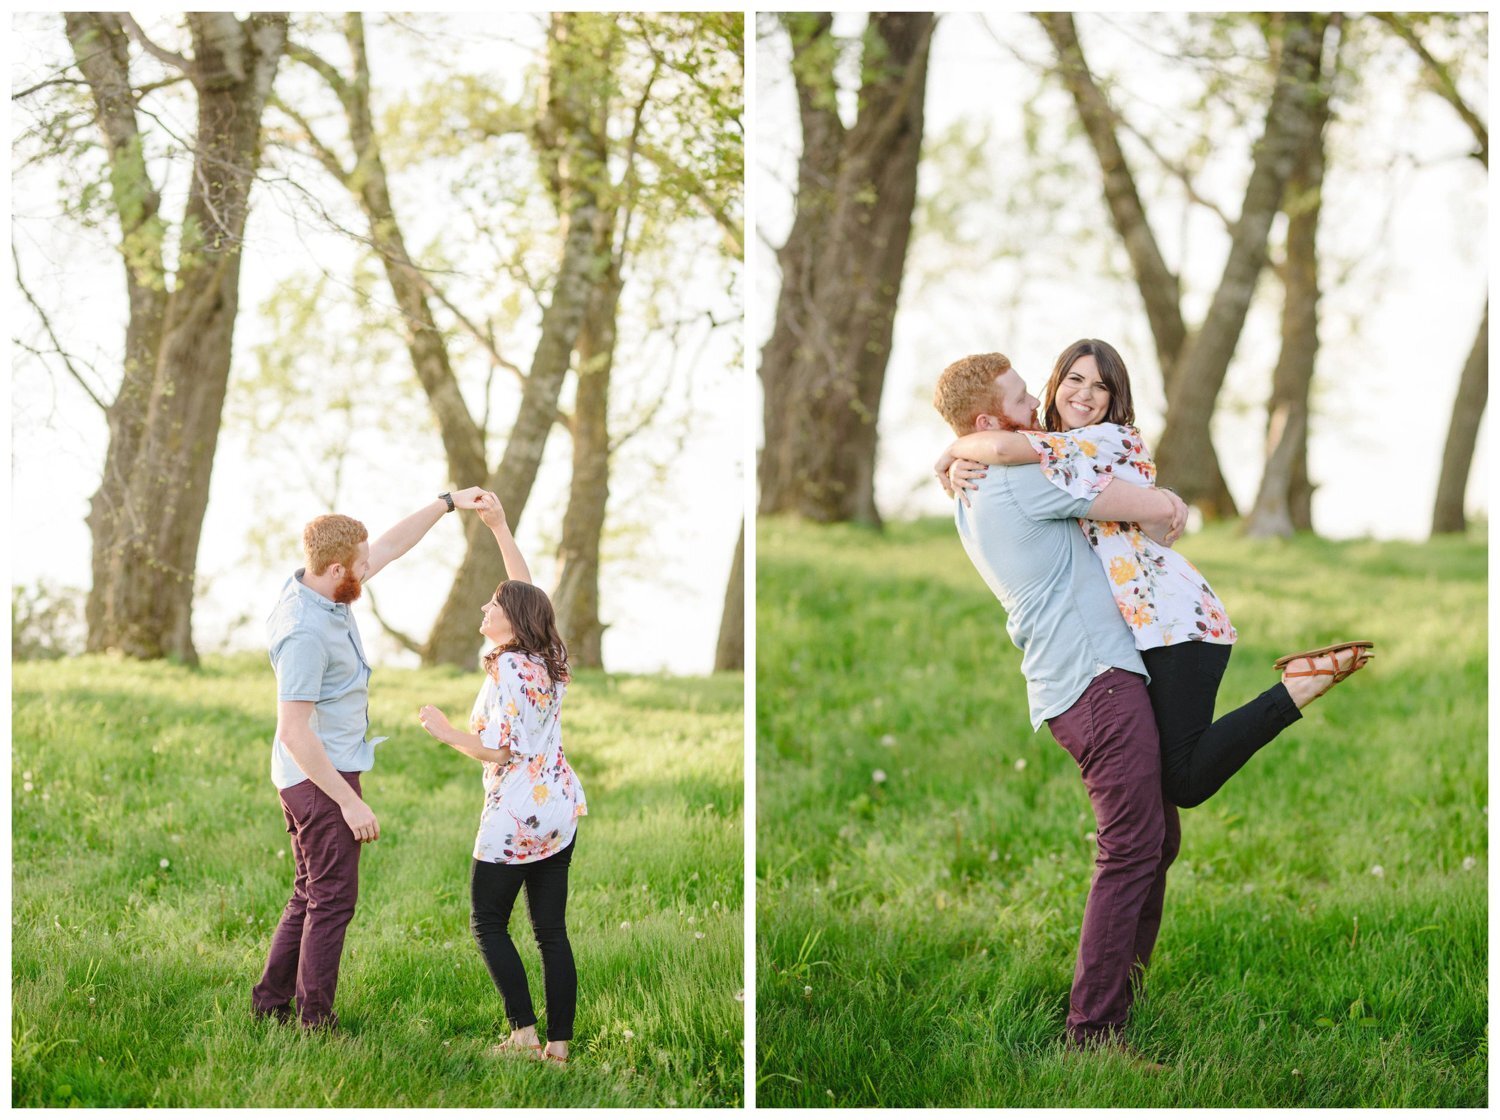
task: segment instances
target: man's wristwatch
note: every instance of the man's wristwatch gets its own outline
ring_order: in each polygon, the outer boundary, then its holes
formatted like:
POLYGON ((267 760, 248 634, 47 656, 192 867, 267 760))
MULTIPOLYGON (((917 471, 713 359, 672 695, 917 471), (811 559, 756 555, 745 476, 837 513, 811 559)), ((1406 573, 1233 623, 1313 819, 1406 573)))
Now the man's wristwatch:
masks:
POLYGON ((437 497, 446 502, 447 506, 446 512, 452 512, 457 508, 450 493, 444 492, 437 497))

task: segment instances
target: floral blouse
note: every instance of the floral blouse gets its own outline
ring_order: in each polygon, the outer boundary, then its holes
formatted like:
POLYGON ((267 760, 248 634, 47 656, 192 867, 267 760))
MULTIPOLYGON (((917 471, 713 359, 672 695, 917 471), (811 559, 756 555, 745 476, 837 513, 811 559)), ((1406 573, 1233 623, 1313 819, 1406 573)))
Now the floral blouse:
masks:
POLYGON ((563 754, 559 715, 567 681, 551 682, 543 662, 523 653, 506 651, 495 660, 476 699, 469 725, 486 749, 510 749, 509 761, 484 764, 483 775, 485 797, 473 859, 493 863, 524 864, 550 857, 565 848, 575 838, 577 818, 587 813, 585 793, 563 754))
MULTIPOLYGON (((1112 585, 1116 605, 1133 633, 1138 650, 1145 650, 1190 640, 1232 645, 1237 636, 1223 605, 1204 578, 1185 557, 1147 537, 1135 523, 1078 520, 1112 585)), ((1153 485, 1157 470, 1136 428, 1127 425, 1097 424, 1064 432, 1023 432, 1040 456, 1042 470, 1050 481, 1074 497, 1086 498, 1102 490, 1112 477, 1130 484, 1153 485)))

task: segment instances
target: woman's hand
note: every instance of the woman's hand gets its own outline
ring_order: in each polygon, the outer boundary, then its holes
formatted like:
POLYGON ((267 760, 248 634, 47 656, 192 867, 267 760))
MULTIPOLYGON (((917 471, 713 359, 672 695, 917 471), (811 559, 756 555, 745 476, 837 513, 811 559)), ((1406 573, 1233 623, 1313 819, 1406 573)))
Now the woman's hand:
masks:
POLYGON ((491 492, 485 492, 476 499, 475 508, 483 522, 494 531, 507 523, 505 512, 496 495, 491 492))
POLYGON ((443 712, 435 706, 428 705, 421 708, 419 712, 419 721, 425 730, 432 736, 442 742, 450 744, 453 742, 454 729, 443 712))
POLYGON ((967 491, 979 488, 976 480, 985 477, 988 468, 986 464, 964 459, 957 459, 951 463, 944 478, 945 489, 951 495, 955 493, 961 498, 966 506, 972 506, 967 491))

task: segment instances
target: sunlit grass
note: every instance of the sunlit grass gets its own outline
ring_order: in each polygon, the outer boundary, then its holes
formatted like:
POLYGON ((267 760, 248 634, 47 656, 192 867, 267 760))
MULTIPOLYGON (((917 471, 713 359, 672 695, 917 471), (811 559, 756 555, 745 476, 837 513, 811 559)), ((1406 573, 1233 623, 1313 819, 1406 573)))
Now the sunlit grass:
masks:
MULTIPOLYGON (((442 670, 377 672, 371 697, 374 734, 390 734, 364 784, 383 836, 362 854, 360 903, 346 943, 337 1001, 344 1037, 303 1039, 295 1029, 251 1022, 248 1001, 291 884, 290 851, 268 765, 275 683, 263 657, 212 661, 200 672, 93 657, 15 667, 13 758, 13 1103, 18 1105, 203 1106, 724 1106, 743 1100, 742 681, 736 674, 704 679, 623 678, 583 672, 569 695, 564 731, 568 754, 590 797, 570 877, 569 926, 581 980, 573 1062, 566 1068, 490 1060, 483 1051, 503 1033, 503 1009, 468 930, 468 871, 481 800, 479 767, 426 737, 414 720, 420 703, 436 702, 456 718, 467 715, 479 674, 442 670)), ((545 1024, 538 959, 522 905, 511 923, 545 1024)))
POLYGON ((1133 1041, 1172 1068, 1154 1078, 1114 1062, 1063 1063, 1062 1026, 1093 855, 1089 806, 1073 762, 1046 732, 1030 733, 1019 663, 998 604, 973 571, 947 521, 891 525, 885 533, 766 521, 758 532, 758 1101, 764 1105, 1131 1106, 1480 1106, 1486 1100, 1486 717, 1486 552, 1482 537, 1433 543, 1246 542, 1217 526, 1182 545, 1224 598, 1241 636, 1221 693, 1220 712, 1270 686, 1275 655, 1349 635, 1378 643, 1376 664, 1318 703, 1205 806, 1183 813, 1184 846, 1169 883, 1167 911, 1146 995, 1135 1010, 1133 1041))

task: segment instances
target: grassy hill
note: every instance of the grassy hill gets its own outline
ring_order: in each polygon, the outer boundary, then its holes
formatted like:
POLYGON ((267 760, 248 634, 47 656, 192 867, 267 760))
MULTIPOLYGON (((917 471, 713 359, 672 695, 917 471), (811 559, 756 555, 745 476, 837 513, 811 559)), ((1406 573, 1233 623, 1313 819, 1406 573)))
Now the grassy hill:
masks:
MULTIPOLYGON (((363 786, 383 833, 362 855, 360 902, 346 942, 337 1005, 345 1035, 304 1038, 294 1029, 250 1021, 249 998, 292 881, 289 845, 268 767, 275 708, 274 679, 263 657, 209 661, 201 671, 96 658, 15 665, 13 723, 13 1103, 17 1105, 200 1106, 628 1106, 729 1105, 743 1100, 742 678, 666 679, 578 674, 564 717, 564 742, 590 800, 572 867, 568 921, 581 981, 573 1061, 567 1068, 486 1058, 483 1050, 506 1030, 501 1004, 468 930, 468 870, 482 796, 479 765, 426 737, 414 719, 421 703, 435 702, 457 720, 468 715, 479 672, 377 670, 372 691, 372 731, 389 736, 363 786)), ((521 904, 512 924, 542 1017, 539 961, 521 904)))
POLYGON ((1153 1078, 1113 1061, 1062 1062, 1062 1026, 1094 853, 1092 815, 1074 763, 1046 732, 1030 733, 1020 666, 999 606, 969 564, 948 521, 889 525, 884 533, 763 521, 757 538, 758 1103, 812 1106, 1483 1106, 1487 1082, 1487 703, 1486 550, 1482 537, 1428 544, 1316 541, 1248 542, 1219 526, 1182 543, 1226 603, 1241 636, 1219 698, 1221 713, 1274 683, 1273 657, 1347 635, 1374 639, 1380 659, 1315 704, 1208 803, 1183 814, 1183 849, 1169 880, 1166 915, 1145 994, 1135 1009, 1133 1041, 1171 1069, 1153 1078))

